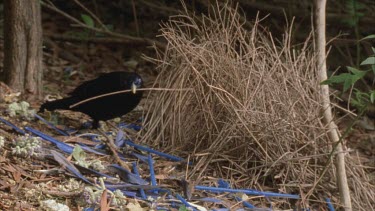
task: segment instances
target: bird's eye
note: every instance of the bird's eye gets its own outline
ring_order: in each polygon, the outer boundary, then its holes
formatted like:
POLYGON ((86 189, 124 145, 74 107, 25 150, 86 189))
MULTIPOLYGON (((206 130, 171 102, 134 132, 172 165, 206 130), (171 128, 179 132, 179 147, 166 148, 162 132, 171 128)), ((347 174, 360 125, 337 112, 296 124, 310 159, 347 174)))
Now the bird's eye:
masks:
POLYGON ((142 82, 140 78, 136 78, 134 82, 135 85, 140 86, 141 86, 142 82))

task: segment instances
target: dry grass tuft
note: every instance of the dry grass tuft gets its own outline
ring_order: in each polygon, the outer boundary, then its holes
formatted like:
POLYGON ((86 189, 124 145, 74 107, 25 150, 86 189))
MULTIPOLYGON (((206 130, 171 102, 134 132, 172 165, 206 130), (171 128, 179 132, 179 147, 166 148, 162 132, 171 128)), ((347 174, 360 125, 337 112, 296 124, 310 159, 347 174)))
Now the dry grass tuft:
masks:
MULTIPOLYGON (((324 200, 328 196, 337 202, 338 196, 333 169, 329 169, 318 186, 313 187, 314 182, 318 179, 328 158, 330 147, 325 129, 321 122, 319 86, 316 75, 317 70, 311 39, 299 46, 292 46, 290 33, 287 29, 282 41, 275 43, 271 34, 261 28, 257 20, 250 32, 243 29, 238 11, 225 6, 216 8, 213 15, 198 20, 188 15, 175 16, 162 27, 162 35, 168 42, 167 50, 154 60, 158 65, 160 73, 156 81, 158 86, 170 89, 191 89, 191 91, 171 91, 159 92, 154 97, 145 121, 146 123, 142 135, 142 141, 169 152, 190 154, 194 160, 194 167, 189 172, 189 178, 205 183, 204 176, 218 177, 231 180, 233 186, 246 187, 290 193, 298 193, 304 196, 311 188, 315 188, 313 195, 303 202, 304 206, 324 200)), ((369 186, 353 195, 356 207, 368 207, 375 206, 364 200, 374 196, 374 191, 368 190, 369 186)), ((354 190, 367 181, 353 181, 350 182, 354 190)), ((361 169, 352 169, 351 175, 363 175, 361 169)), ((281 201, 276 206, 286 206, 287 202, 281 201)))

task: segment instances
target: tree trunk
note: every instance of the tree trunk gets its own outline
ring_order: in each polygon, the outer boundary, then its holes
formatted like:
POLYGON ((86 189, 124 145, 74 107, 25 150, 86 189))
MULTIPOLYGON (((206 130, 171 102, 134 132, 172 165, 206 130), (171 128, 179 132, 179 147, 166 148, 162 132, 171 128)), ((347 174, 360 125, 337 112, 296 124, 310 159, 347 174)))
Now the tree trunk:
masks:
POLYGON ((21 92, 29 99, 35 99, 41 97, 42 91, 42 36, 41 15, 40 2, 37 0, 4 0, 4 70, 5 82, 13 89, 21 92))
MULTIPOLYGON (((316 27, 315 31, 316 37, 316 43, 318 54, 319 79, 323 81, 327 79, 326 56, 326 33, 325 29, 326 25, 326 17, 325 13, 326 7, 326 0, 314 0, 315 12, 314 11, 315 19, 315 23, 316 27)), ((339 189, 341 202, 343 203, 345 211, 351 211, 352 209, 350 194, 350 191, 348 185, 345 166, 345 153, 343 153, 343 147, 340 142, 335 149, 336 154, 335 161, 337 180, 338 187, 339 189)), ((321 95, 322 97, 324 121, 328 126, 329 130, 328 134, 331 140, 333 147, 339 140, 338 129, 336 125, 333 120, 330 102, 329 93, 329 89, 328 85, 321 85, 321 95)))

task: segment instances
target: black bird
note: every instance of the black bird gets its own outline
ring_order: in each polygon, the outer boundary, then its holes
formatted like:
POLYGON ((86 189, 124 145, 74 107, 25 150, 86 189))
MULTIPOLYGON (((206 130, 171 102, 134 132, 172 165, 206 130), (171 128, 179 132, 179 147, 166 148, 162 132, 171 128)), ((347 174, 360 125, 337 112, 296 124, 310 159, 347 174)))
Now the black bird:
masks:
POLYGON ((93 128, 97 128, 99 120, 107 120, 124 115, 133 110, 138 105, 141 100, 143 93, 142 91, 136 91, 143 86, 143 82, 141 76, 132 72, 112 72, 110 73, 103 74, 97 78, 83 83, 79 86, 69 93, 69 97, 45 103, 41 105, 39 112, 43 112, 46 109, 52 111, 57 109, 78 111, 86 114, 93 119, 93 128), (75 104, 86 99, 101 95, 122 90, 132 90, 128 92, 102 97, 85 102, 76 106, 72 106, 75 104))

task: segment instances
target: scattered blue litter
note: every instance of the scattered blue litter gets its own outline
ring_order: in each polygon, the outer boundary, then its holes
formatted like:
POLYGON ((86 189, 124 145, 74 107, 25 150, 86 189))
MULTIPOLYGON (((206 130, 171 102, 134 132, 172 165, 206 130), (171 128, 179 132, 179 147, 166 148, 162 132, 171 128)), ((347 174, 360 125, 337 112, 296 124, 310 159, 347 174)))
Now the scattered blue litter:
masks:
POLYGON ((120 123, 119 122, 118 127, 122 129, 125 128, 131 129, 136 131, 140 131, 142 127, 136 124, 129 123, 131 124, 124 123, 120 123))
POLYGON ((242 198, 236 197, 235 198, 236 200, 242 202, 242 205, 243 203, 244 207, 251 208, 257 208, 255 206, 248 202, 241 199, 242 198))
POLYGON ((132 141, 126 140, 125 143, 126 144, 133 147, 138 149, 144 151, 154 154, 155 154, 161 157, 164 157, 173 161, 184 161, 185 159, 175 156, 165 153, 154 150, 150 148, 133 143, 132 141))
POLYGON ((268 197, 276 197, 287 198, 298 199, 300 198, 299 195, 290 194, 286 194, 269 192, 264 192, 251 190, 245 189, 239 189, 221 188, 216 187, 200 186, 195 186, 195 190, 201 190, 219 193, 225 193, 223 192, 234 193, 242 193, 252 195, 258 195, 268 197))
POLYGON ((113 165, 109 165, 108 168, 111 171, 117 173, 122 180, 122 181, 133 184, 144 185, 148 185, 149 183, 135 174, 132 173, 127 170, 116 164, 111 164, 113 165))
POLYGON ((17 132, 23 135, 27 133, 10 122, 0 117, 0 121, 9 126, 17 132))
POLYGON ((141 161, 145 163, 148 163, 148 157, 137 153, 135 152, 131 152, 130 154, 135 157, 141 161))
POLYGON ((116 137, 114 141, 114 144, 118 147, 123 147, 125 143, 124 134, 125 133, 121 130, 120 129, 117 133, 116 137))
POLYGON ((223 188, 231 188, 230 184, 224 180, 223 179, 219 179, 218 182, 218 187, 223 188))
POLYGON ((326 200, 327 206, 329 211, 335 211, 333 204, 331 203, 331 199, 330 198, 326 198, 326 200))
MULTIPOLYGON (((157 185, 154 167, 154 162, 151 153, 173 161, 185 161, 185 159, 165 153, 140 145, 136 144, 130 140, 126 139, 123 131, 119 130, 116 135, 115 144, 118 147, 122 147, 126 144, 139 150, 147 152, 148 156, 143 155, 132 151, 127 154, 136 158, 140 161, 148 164, 150 173, 150 184, 145 180, 141 178, 138 169, 136 161, 132 163, 133 173, 116 164, 109 165, 108 170, 117 174, 125 182, 117 183, 109 180, 104 182, 107 189, 112 191, 121 190, 125 196, 136 198, 140 195, 140 199, 146 200, 150 197, 155 199, 165 194, 168 199, 176 200, 177 199, 182 202, 170 201, 168 207, 158 206, 155 208, 158 210, 170 210, 170 207, 178 208, 184 205, 190 209, 197 210, 194 206, 190 204, 180 195, 172 192, 157 185)), ((264 196, 267 200, 271 200, 267 197, 275 197, 299 199, 299 195, 268 192, 263 192, 250 189, 232 189, 229 183, 222 179, 218 179, 218 187, 199 186, 195 186, 195 190, 201 190, 218 193, 241 193, 251 195, 255 195, 264 196)), ((79 167, 73 164, 69 161, 61 154, 55 151, 51 151, 54 159, 68 171, 81 180, 94 186, 94 184, 84 177, 81 172, 95 175, 99 177, 113 178, 112 176, 84 167, 79 167)), ((66 153, 72 153, 73 147, 57 140, 52 137, 30 127, 25 127, 25 130, 54 144, 61 150, 66 153)), ((246 210, 261 210, 268 211, 273 210, 268 208, 257 208, 250 203, 241 199, 233 194, 229 194, 227 197, 236 199, 242 203, 246 210)), ((101 155, 106 155, 108 154, 94 149, 104 149, 105 144, 99 144, 93 148, 83 144, 79 145, 86 151, 101 155)), ((217 204, 224 206, 225 202, 217 198, 207 197, 203 198, 198 198, 193 200, 217 204)), ((36 114, 35 117, 44 122, 59 133, 65 136, 70 135, 65 131, 59 129, 52 124, 36 114)), ((0 117, 0 121, 9 126, 19 133, 26 134, 24 131, 8 121, 0 117)), ((119 123, 119 128, 127 128, 135 130, 140 130, 141 126, 134 124, 119 123)), ((98 135, 94 134, 81 135, 97 141, 98 135)), ((334 211, 334 207, 328 197, 326 201, 329 210, 334 211)), ((217 211, 230 210, 227 208, 218 208, 217 211)), ((120 158, 125 160, 125 157, 119 153, 120 158)), ((92 208, 86 208, 83 210, 95 210, 92 208)), ((244 209, 236 209, 239 211, 244 209)))
POLYGON ((54 144, 61 150, 66 153, 70 154, 72 153, 74 148, 71 146, 65 143, 59 141, 50 136, 47 135, 41 132, 30 127, 25 127, 25 130, 30 132, 35 135, 41 137, 41 138, 54 144))
MULTIPOLYGON (((153 186, 157 186, 157 185, 154 169, 154 162, 150 153, 148 156, 148 162, 150 174, 150 179, 152 187, 153 186)), ((158 194, 156 193, 158 193, 157 190, 154 190, 154 193, 158 194)))
MULTIPOLYGON (((132 164, 132 166, 134 174, 138 176, 139 178, 140 176, 137 166, 137 165, 134 161, 132 164)), ((145 193, 144 189, 141 188, 139 191, 140 191, 140 196, 141 194, 142 199, 145 199, 143 200, 147 199, 147 197, 145 193)))
POLYGON ((103 143, 104 144, 99 144, 94 147, 96 149, 104 149, 108 146, 107 145, 103 143))
POLYGON ((68 136, 70 135, 66 132, 57 128, 55 125, 49 122, 37 114, 34 114, 35 117, 49 126, 59 133, 64 136, 68 136))
POLYGON ((105 156, 103 155, 108 155, 108 154, 107 152, 103 152, 93 149, 90 147, 84 144, 79 144, 82 149, 88 152, 90 152, 96 154, 101 155, 105 156))
POLYGON ((169 211, 170 209, 171 208, 157 206, 156 209, 156 210, 165 211, 169 211))
POLYGON ((78 178, 87 183, 91 185, 95 185, 91 182, 81 174, 79 170, 72 164, 61 154, 56 151, 52 150, 51 151, 51 152, 55 160, 56 161, 65 168, 71 173, 77 177, 78 178))
POLYGON ((177 194, 176 193, 176 198, 180 200, 186 207, 192 207, 181 195, 177 194))
POLYGON ((88 173, 94 175, 98 177, 101 177, 110 178, 108 179, 115 178, 111 176, 100 172, 96 171, 92 169, 81 166, 77 164, 73 165, 79 170, 82 172, 88 173))

